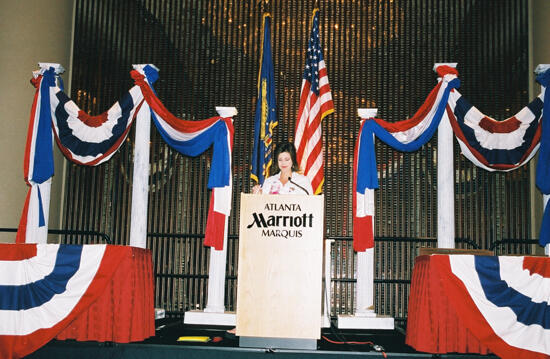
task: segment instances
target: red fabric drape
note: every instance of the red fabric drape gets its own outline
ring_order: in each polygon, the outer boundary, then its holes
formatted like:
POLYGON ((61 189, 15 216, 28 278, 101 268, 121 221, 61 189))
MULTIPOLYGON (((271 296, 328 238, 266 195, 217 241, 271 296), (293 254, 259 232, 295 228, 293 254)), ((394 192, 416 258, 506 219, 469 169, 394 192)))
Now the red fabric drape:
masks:
MULTIPOLYGON (((427 116, 430 110, 430 104, 434 103, 442 83, 440 81, 429 94, 423 104, 411 118, 397 122, 389 122, 382 119, 374 119, 377 123, 389 132, 399 132, 408 130, 417 125, 427 116)), ((446 65, 443 65, 436 68, 438 76, 443 77, 448 74, 450 74, 458 76, 458 72, 456 69, 446 65)))
POLYGON ((442 83, 438 81, 438 83, 431 91, 422 105, 412 117, 408 119, 396 122, 392 122, 386 121, 382 119, 374 119, 377 123, 389 132, 399 132, 408 130, 415 126, 417 126, 421 121, 425 119, 429 112, 431 107, 430 105, 434 103, 442 83))
POLYGON ((19 244, 24 244, 26 241, 26 236, 27 218, 28 210, 32 188, 30 186, 27 191, 27 193, 22 212, 16 236, 16 243, 19 244))
POLYGON ((15 245, 11 244, 2 244, 0 247, 1 252, 0 256, 0 260, 5 261, 18 261, 28 259, 34 257, 37 253, 37 249, 36 244, 15 245))
POLYGON ((218 121, 221 117, 218 116, 203 120, 193 121, 181 119, 171 113, 164 105, 151 89, 151 88, 145 81, 145 76, 136 71, 135 69, 130 72, 132 78, 134 79, 135 84, 139 86, 145 99, 148 104, 162 119, 179 132, 189 133, 198 131, 218 121))
POLYGON ((216 192, 212 191, 209 207, 206 229, 204 243, 205 246, 213 247, 217 250, 223 250, 224 241, 225 221, 226 216, 224 214, 214 211, 214 201, 215 193, 216 192))
POLYGON ((437 271, 437 266, 432 262, 433 256, 420 256, 416 258, 412 276, 408 310, 406 344, 419 351, 431 353, 475 353, 486 354, 490 353, 489 349, 478 340, 461 322, 460 317, 463 313, 458 313, 449 305, 449 301, 442 278, 437 271))
POLYGON ((109 341, 121 343, 140 341, 155 335, 154 312, 154 289, 152 260, 150 250, 131 247, 127 247, 127 254, 120 264, 111 281, 107 286, 102 294, 89 308, 70 323, 55 338, 60 340, 73 339, 80 341, 98 341, 102 342, 109 341))

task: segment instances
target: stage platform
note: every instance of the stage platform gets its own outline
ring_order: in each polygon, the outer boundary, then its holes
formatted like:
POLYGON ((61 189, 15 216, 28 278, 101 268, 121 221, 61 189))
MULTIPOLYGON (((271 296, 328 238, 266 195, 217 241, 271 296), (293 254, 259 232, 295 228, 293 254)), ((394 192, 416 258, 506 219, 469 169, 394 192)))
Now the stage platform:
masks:
POLYGON ((324 329, 322 333, 323 338, 317 342, 317 350, 288 350, 268 348, 255 349, 249 348, 240 348, 238 337, 227 335, 225 326, 216 328, 184 325, 181 321, 163 323, 164 327, 157 330, 156 336, 139 343, 122 344, 118 343, 78 342, 74 340, 54 340, 26 358, 31 359, 49 359, 54 358, 73 359, 153 359, 168 358, 172 359, 247 358, 267 358, 271 357, 295 359, 320 358, 326 359, 347 358, 387 358, 391 359, 406 358, 474 358, 497 359, 495 355, 455 354, 441 354, 437 355, 417 352, 405 344, 405 336, 401 330, 385 331, 364 331, 350 330, 340 331, 324 329), (198 336, 209 337, 210 341, 205 343, 193 342, 182 342, 177 339, 186 336, 198 336), (337 344, 331 343, 327 340, 338 342, 342 341, 353 342, 370 342, 373 344, 337 344))

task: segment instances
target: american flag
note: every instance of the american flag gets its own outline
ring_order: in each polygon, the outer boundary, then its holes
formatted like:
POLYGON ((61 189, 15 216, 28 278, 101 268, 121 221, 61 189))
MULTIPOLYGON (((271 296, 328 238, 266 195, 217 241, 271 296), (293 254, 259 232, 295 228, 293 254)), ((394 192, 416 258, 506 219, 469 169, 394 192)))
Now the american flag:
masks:
POLYGON ((315 194, 321 193, 324 180, 322 131, 322 119, 334 111, 334 108, 326 68, 321 49, 319 34, 319 9, 315 9, 312 18, 312 27, 309 40, 306 62, 301 89, 300 101, 295 132, 295 143, 297 151, 297 161, 301 169, 311 182, 315 194))

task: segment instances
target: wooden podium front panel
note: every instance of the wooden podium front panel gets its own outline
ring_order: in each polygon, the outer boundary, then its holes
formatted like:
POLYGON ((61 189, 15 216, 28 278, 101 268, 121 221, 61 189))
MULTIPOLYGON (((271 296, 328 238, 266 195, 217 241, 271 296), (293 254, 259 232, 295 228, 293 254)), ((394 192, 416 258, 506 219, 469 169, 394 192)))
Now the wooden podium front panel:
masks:
POLYGON ((321 319, 323 222, 324 196, 288 195, 261 195, 241 194, 238 279, 237 298, 237 335, 249 337, 294 338, 305 339, 319 339, 321 319))

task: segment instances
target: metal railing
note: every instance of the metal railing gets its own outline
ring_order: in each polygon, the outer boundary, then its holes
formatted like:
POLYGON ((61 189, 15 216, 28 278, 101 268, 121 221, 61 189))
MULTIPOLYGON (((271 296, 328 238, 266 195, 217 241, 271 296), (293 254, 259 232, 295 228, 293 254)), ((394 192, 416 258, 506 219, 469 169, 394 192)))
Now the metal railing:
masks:
MULTIPOLYGON (((208 274, 208 259, 199 260, 193 256, 202 245, 204 234, 168 233, 153 233, 146 234, 149 240, 148 245, 152 250, 155 269, 155 305, 166 309, 167 314, 173 317, 183 317, 186 310, 203 308, 206 302, 208 274)), ((418 249, 422 247, 434 247, 438 244, 436 238, 390 237, 375 237, 375 309, 377 313, 394 317, 397 326, 406 328, 408 297, 414 260, 418 254, 418 249)), ((349 236, 329 236, 326 240, 332 240, 331 253, 331 316, 335 317, 340 314, 353 314, 355 309, 356 261, 352 245, 353 238, 349 236)), ((226 307, 230 310, 236 310, 236 296, 238 256, 238 235, 229 235, 228 240, 228 258, 226 274, 226 307)), ((518 251, 530 253, 530 248, 539 241, 532 239, 504 239, 492 243, 489 249, 497 254, 498 249, 508 245, 520 246, 518 251)), ((106 244, 112 244, 108 234, 95 231, 85 231, 62 229, 49 229, 48 234, 87 236, 100 237, 106 244)), ((467 238, 456 238, 455 242, 473 249, 481 249, 478 244, 467 238)), ((0 232, 17 232, 17 228, 0 228, 0 232)))
MULTIPOLYGON (((148 233, 149 246, 153 251, 155 265, 156 287, 156 305, 164 307, 171 316, 178 317, 183 316, 185 311, 193 309, 203 309, 206 301, 206 290, 208 278, 208 260, 199 260, 193 257, 193 253, 198 253, 198 247, 202 246, 203 234, 168 233, 148 233)), ((375 269, 374 286, 378 296, 376 300, 376 310, 378 314, 392 315, 401 327, 405 327, 409 292, 414 259, 418 254, 418 249, 422 247, 436 247, 438 241, 434 238, 392 237, 376 237, 375 242, 378 264, 375 269)), ((331 316, 335 317, 340 314, 350 314, 354 312, 355 300, 354 295, 356 280, 355 254, 351 246, 353 238, 348 236, 330 236, 326 239, 334 241, 331 251, 331 316)), ((226 294, 225 305, 228 310, 236 310, 236 294, 238 258, 238 235, 229 235, 228 240, 228 257, 226 275, 226 294)), ((480 249, 479 245, 467 238, 456 238, 456 243, 474 249, 480 249)))
MULTIPOLYGON (((95 236, 99 237, 107 244, 112 244, 110 237, 105 233, 100 232, 96 231, 80 230, 56 229, 48 229, 48 234, 59 235, 68 235, 91 236, 95 236)), ((0 232, 10 232, 15 233, 19 230, 16 228, 0 228, 0 232)))

